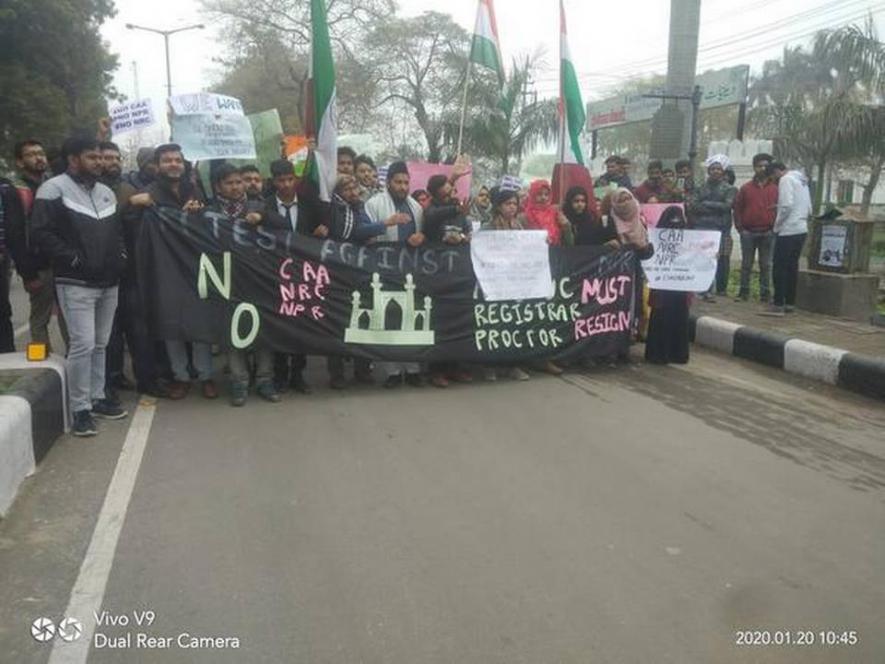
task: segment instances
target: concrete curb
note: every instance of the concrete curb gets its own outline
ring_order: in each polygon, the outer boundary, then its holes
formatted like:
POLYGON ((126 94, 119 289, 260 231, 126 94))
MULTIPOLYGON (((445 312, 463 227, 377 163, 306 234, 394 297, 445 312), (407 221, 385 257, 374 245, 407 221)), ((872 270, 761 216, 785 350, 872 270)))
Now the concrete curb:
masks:
POLYGON ((33 363, 25 369, 15 369, 15 374, 21 374, 8 393, 0 396, 0 517, 5 516, 13 502, 23 480, 35 471, 36 465, 46 454, 55 442, 65 432, 66 420, 64 386, 63 380, 56 367, 33 363))
POLYGON ((699 316, 692 314, 690 318, 690 337, 692 342, 728 354, 841 387, 875 399, 885 400, 885 358, 881 358, 852 353, 845 350, 746 326, 739 325, 709 316, 699 316))

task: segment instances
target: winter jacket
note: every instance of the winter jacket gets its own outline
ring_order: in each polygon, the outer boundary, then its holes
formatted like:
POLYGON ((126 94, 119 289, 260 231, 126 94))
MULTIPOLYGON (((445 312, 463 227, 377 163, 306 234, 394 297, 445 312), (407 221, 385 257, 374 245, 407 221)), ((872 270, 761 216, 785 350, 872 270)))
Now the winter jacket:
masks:
POLYGON ((424 232, 429 242, 442 242, 448 233, 459 233, 469 236, 472 231, 472 225, 468 219, 460 213, 460 205, 449 203, 439 203, 433 200, 424 211, 424 232))
POLYGON ((26 177, 22 175, 14 180, 14 186, 20 202, 21 215, 14 215, 7 219, 7 244, 15 263, 16 270, 25 283, 39 278, 39 272, 49 267, 49 260, 37 252, 31 241, 29 220, 37 190, 42 183, 26 177))
POLYGON ((735 198, 733 209, 736 228, 740 231, 745 231, 755 233, 771 232, 775 221, 778 190, 776 184, 766 181, 763 185, 754 179, 742 186, 735 198))
POLYGON ((709 180, 696 192, 692 202, 692 220, 694 228, 705 230, 718 230, 724 233, 730 232, 732 217, 732 209, 736 193, 736 189, 723 180, 714 182, 709 180))
POLYGON ((387 229, 383 222, 373 223, 365 212, 365 205, 361 200, 354 204, 349 204, 337 194, 333 194, 331 204, 331 215, 330 238, 336 240, 363 243, 373 238, 386 235, 387 229))
POLYGON ((118 214, 114 192, 99 182, 88 184, 66 173, 50 179, 39 188, 31 217, 31 240, 38 251, 50 260, 57 283, 103 288, 117 285, 127 263, 127 253, 124 245, 122 227, 118 214))
POLYGON ((807 177, 799 171, 788 171, 780 180, 778 186, 777 215, 773 229, 776 235, 789 236, 807 233, 807 221, 813 211, 807 177))

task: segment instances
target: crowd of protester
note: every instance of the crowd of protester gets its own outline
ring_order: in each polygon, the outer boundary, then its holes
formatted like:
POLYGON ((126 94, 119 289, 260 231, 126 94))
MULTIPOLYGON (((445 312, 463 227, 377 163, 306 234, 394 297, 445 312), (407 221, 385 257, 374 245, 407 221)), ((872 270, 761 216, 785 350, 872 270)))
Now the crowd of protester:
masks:
MULTIPOLYGON (((810 205, 806 178, 763 153, 753 158, 755 177, 737 191, 727 158, 719 155, 707 160, 705 181, 696 186, 689 161, 678 161, 672 170, 655 160, 648 163, 646 180, 633 186, 628 158, 609 156, 594 188, 575 186, 565 191, 561 206, 553 203, 555 193, 549 181, 536 179, 524 190, 481 185, 468 200, 457 199, 457 182, 471 170, 466 159, 456 159, 450 175, 433 175, 415 191, 405 162, 389 164, 383 184, 373 159, 344 146, 338 150, 338 177, 331 202, 323 203, 307 181, 296 176, 293 163, 283 158, 273 162, 266 182, 257 167, 212 162, 210 189, 203 188, 198 172, 175 143, 139 149, 134 172, 123 174, 120 148, 111 142, 80 136, 67 140, 52 168, 40 140, 25 140, 15 145, 16 180, 0 180, 0 352, 14 351, 9 290, 13 262, 30 300, 30 340, 51 347, 49 328, 54 313, 66 348, 70 405, 75 436, 96 434, 95 418, 121 419, 127 415, 118 397, 119 390, 134 390, 161 398, 184 399, 195 383, 205 399, 218 399, 217 366, 210 344, 151 338, 140 297, 133 257, 145 211, 152 207, 197 211, 206 207, 258 227, 357 243, 389 242, 417 247, 426 243, 465 244, 476 231, 535 229, 546 231, 550 246, 592 246, 614 251, 628 245, 645 259, 653 252, 640 211, 641 203, 669 203, 658 226, 718 231, 721 237, 717 275, 709 291, 700 295, 708 302, 726 294, 730 267, 732 223, 739 234, 742 254, 739 300, 748 301, 751 270, 758 253, 761 302, 769 303, 771 272, 774 284, 771 315, 783 315, 794 307, 799 254, 804 242, 810 205), (126 350, 133 379, 127 378, 126 350)), ((278 402, 283 392, 309 393, 305 354, 231 350, 225 359, 231 405, 243 406, 251 389, 264 400, 278 402)), ((645 352, 648 363, 686 363, 689 357, 688 316, 691 294, 652 290, 645 352)), ((422 386, 427 378, 436 388, 473 380, 471 367, 440 361, 423 370, 417 363, 377 363, 385 387, 422 386)), ((373 384, 373 365, 362 358, 328 357, 327 366, 331 388, 347 389, 346 367, 352 364, 355 383, 373 384)), ((564 369, 552 360, 533 367, 513 366, 482 369, 485 380, 530 378, 529 367, 558 375, 564 369)), ((641 289, 637 289, 636 311, 642 311, 641 289)))

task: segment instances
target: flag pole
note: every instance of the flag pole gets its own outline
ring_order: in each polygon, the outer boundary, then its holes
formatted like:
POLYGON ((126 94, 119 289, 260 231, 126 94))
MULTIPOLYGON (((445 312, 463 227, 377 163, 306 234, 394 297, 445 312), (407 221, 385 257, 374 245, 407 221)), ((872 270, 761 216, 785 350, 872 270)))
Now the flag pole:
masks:
POLYGON ((458 140, 457 145, 456 158, 460 157, 462 148, 463 134, 465 122, 468 90, 472 71, 472 59, 469 58, 466 73, 461 111, 460 118, 458 140))
POLYGON ((560 170, 559 195, 558 199, 561 207, 564 202, 564 195, 565 175, 564 171, 565 155, 565 141, 567 117, 567 108, 564 95, 563 66, 562 63, 563 54, 562 49, 562 28, 565 23, 564 8, 563 0, 560 0, 560 103, 560 149, 559 160, 560 170))

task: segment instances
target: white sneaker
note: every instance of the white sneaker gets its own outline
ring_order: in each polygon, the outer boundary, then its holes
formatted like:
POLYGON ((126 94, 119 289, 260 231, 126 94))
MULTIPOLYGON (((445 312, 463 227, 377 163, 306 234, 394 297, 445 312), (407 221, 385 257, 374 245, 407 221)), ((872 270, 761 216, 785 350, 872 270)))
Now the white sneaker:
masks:
POLYGON ((530 375, 522 369, 518 367, 515 367, 509 370, 509 376, 514 380, 521 381, 525 381, 530 379, 530 375))

